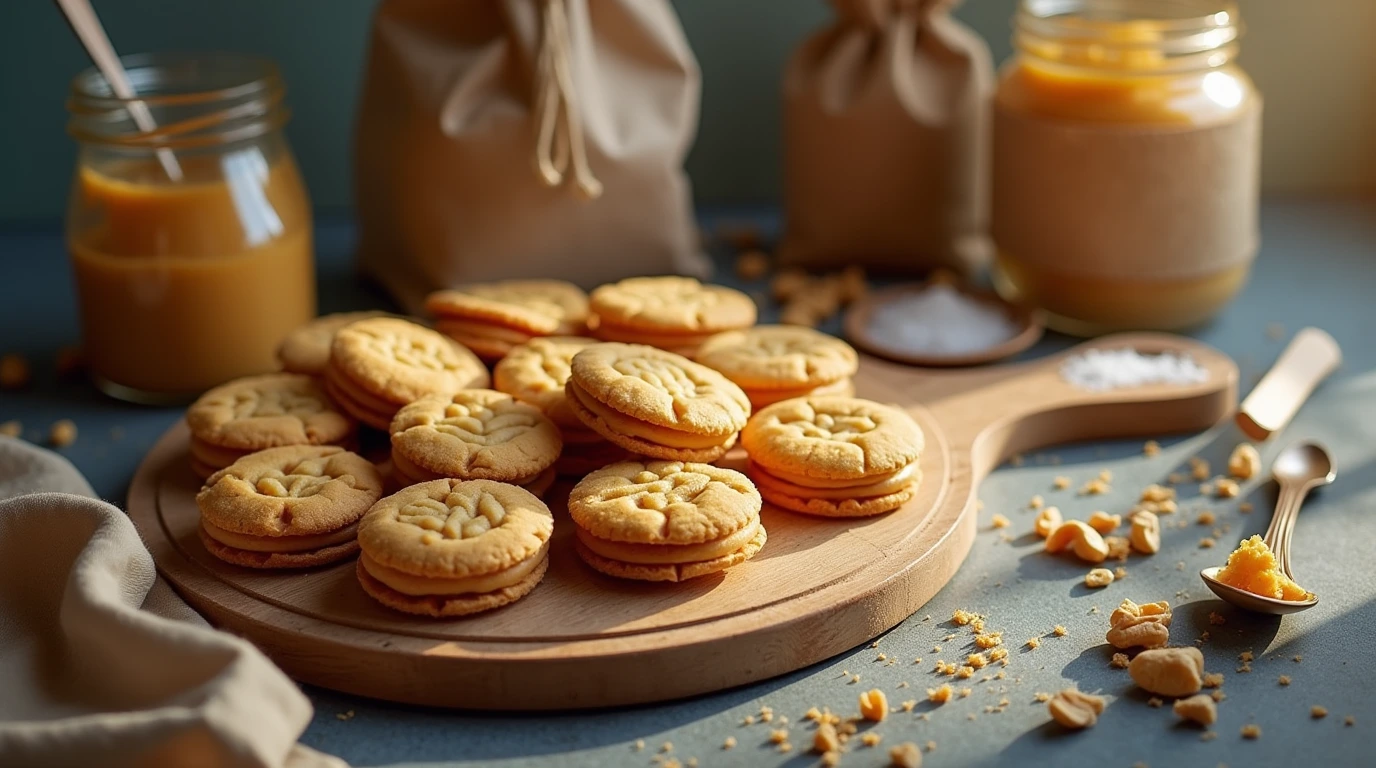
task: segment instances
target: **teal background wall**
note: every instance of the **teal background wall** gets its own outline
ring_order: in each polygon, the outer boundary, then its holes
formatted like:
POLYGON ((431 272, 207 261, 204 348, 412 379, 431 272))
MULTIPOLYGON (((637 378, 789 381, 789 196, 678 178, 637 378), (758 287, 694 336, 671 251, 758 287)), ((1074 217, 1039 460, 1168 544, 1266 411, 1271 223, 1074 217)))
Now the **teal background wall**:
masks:
MULTIPOLYGON (((124 53, 177 50, 233 50, 265 55, 278 61, 285 75, 294 116, 288 131, 318 209, 339 210, 351 201, 349 152, 358 87, 375 0, 95 0, 94 4, 117 48, 124 53)), ((762 203, 778 199, 779 82, 784 63, 798 41, 832 15, 824 0, 678 0, 674 3, 703 70, 704 84, 699 137, 687 164, 700 203, 762 203)), ((65 133, 65 95, 70 78, 90 64, 54 3, 38 0, 0 0, 0 221, 45 223, 63 215, 75 148, 65 133)), ((990 41, 998 60, 1006 55, 1014 0, 969 0, 957 13, 990 41)))

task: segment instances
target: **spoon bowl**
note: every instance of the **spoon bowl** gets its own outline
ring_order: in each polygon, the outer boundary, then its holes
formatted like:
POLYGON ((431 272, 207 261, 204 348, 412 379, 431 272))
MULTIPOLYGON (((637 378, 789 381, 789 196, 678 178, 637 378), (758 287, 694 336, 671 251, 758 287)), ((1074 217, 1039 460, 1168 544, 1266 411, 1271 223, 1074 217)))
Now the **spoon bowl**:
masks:
MULTIPOLYGON (((1276 509, 1264 540, 1274 554, 1279 570, 1293 580, 1289 559, 1290 541, 1304 497, 1313 488, 1333 482, 1336 476, 1330 456, 1322 446, 1313 442, 1303 442, 1286 447, 1272 465, 1272 475, 1280 487, 1276 509)), ((1219 581, 1217 577, 1220 567, 1209 567, 1200 572, 1201 578, 1218 597, 1245 610, 1276 615, 1295 613, 1317 605, 1317 596, 1298 601, 1282 600, 1245 591, 1219 581)))

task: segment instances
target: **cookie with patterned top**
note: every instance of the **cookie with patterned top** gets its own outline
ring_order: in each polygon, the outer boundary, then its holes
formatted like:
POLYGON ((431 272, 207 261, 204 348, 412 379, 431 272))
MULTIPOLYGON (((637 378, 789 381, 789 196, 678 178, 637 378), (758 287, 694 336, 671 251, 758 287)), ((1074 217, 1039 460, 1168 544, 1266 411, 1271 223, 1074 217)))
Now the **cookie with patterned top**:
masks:
POLYGON ((858 368, 858 355, 850 345, 835 337, 802 326, 760 326, 717 334, 705 341, 696 354, 696 361, 721 372, 745 391, 756 409, 783 400, 815 394, 850 394, 850 380, 858 368))
POLYGON ((588 565, 611 576, 652 581, 680 581, 716 572, 740 563, 755 555, 768 539, 759 516, 763 501, 748 477, 736 471, 706 464, 671 461, 630 462, 617 463, 589 474, 569 493, 568 510, 576 526, 577 551, 588 565))
POLYGON ((541 336, 578 334, 585 330, 588 313, 588 297, 581 289, 571 283, 555 280, 509 280, 468 285, 434 292, 427 297, 426 309, 436 320, 436 328, 468 347, 486 360, 497 361, 517 346, 541 336))
POLYGON ((287 446, 249 454, 211 476, 196 497, 201 519, 200 535, 208 550, 218 558, 239 565, 258 568, 287 568, 312 567, 348 557, 357 552, 356 523, 382 496, 382 479, 374 465, 356 454, 331 446, 287 446))
POLYGON ((227 466, 245 455, 269 448, 293 445, 346 445, 352 443, 356 429, 355 421, 340 411, 317 380, 307 375, 283 373, 241 378, 215 388, 202 395, 187 411, 186 420, 191 433, 193 464, 201 475, 227 466))
POLYGON ((590 325, 598 338, 609 341, 646 344, 690 356, 710 335, 723 331, 749 327, 756 322, 757 308, 748 295, 728 287, 703 283, 689 277, 638 277, 599 287, 590 296, 590 308, 593 318, 590 325))
POLYGON ((670 352, 642 345, 606 343, 587 347, 574 356, 566 389, 568 407, 592 430, 625 449, 636 454, 668 460, 709 462, 717 460, 732 446, 750 414, 749 400, 741 389, 718 372, 670 352))
POLYGON ((548 547, 553 530, 553 516, 542 501, 519 487, 494 481, 442 479, 412 486, 377 502, 359 524, 360 559, 356 573, 365 592, 384 605, 408 613, 441 617, 462 616, 508 604, 531 591, 546 572, 548 547))
POLYGON ((924 445, 923 431, 907 413, 895 407, 853 397, 808 397, 788 400, 766 407, 752 417, 742 434, 742 442, 751 461, 747 471, 766 500, 786 509, 815 515, 856 517, 880 514, 897 508, 912 498, 922 477, 917 463, 924 445))
POLYGON ((371 318, 345 326, 335 334, 325 375, 326 388, 345 410, 363 422, 380 429, 387 429, 393 415, 403 406, 430 394, 450 394, 460 389, 486 387, 490 380, 487 370, 473 353, 455 341, 429 328, 398 318, 371 318))
POLYGON ((446 478, 495 480, 523 485, 533 482, 548 470, 559 456, 562 445, 559 430, 539 409, 504 393, 485 389, 464 389, 447 396, 435 395, 425 397, 402 408, 391 422, 392 459, 398 471, 413 481, 446 478))
POLYGON ((562 430, 570 429, 579 430, 586 427, 569 409, 566 403, 565 385, 570 377, 573 357, 580 351, 599 342, 588 337, 550 337, 534 339, 511 350, 493 369, 493 387, 540 409, 562 430))

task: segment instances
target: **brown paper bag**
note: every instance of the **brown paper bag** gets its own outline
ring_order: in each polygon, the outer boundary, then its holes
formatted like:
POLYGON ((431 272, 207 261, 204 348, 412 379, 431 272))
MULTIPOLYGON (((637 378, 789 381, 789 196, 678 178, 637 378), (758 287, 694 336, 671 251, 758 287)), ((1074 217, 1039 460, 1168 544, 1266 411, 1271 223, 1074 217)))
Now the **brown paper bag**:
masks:
POLYGON ((683 160, 696 131, 700 73, 668 0, 383 0, 376 13, 356 139, 356 183, 362 269, 381 281, 408 310, 415 311, 426 292, 464 282, 521 277, 561 278, 589 287, 635 274, 682 273, 703 276, 708 266, 700 251, 683 160))
POLYGON ((790 61, 784 81, 785 187, 786 228, 779 255, 782 264, 807 267, 832 267, 854 263, 883 269, 922 270, 943 266, 967 272, 987 259, 986 217, 987 121, 993 74, 990 54, 981 37, 949 15, 957 0, 832 0, 838 15, 834 23, 805 41, 790 61))

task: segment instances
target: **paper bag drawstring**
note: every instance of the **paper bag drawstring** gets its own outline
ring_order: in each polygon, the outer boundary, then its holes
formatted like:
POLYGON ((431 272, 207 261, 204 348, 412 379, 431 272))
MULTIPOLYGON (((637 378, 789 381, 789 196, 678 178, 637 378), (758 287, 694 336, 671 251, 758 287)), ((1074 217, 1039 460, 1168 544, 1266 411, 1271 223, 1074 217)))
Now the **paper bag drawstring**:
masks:
POLYGON ((602 186, 588 165, 582 127, 569 62, 571 46, 565 0, 542 0, 542 31, 538 53, 536 114, 538 129, 536 148, 536 167, 541 179, 549 186, 554 187, 564 184, 571 169, 576 190, 588 200, 601 196, 602 186))

